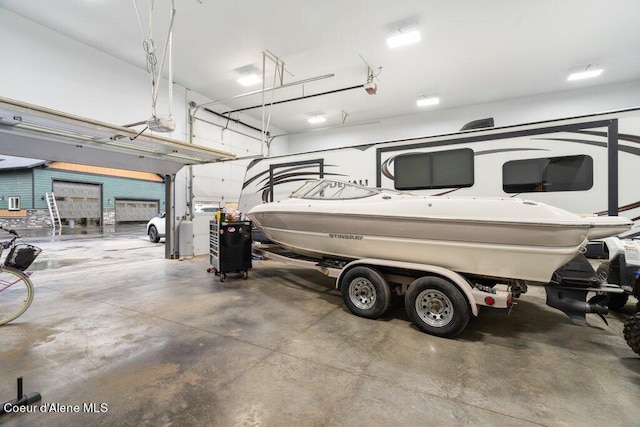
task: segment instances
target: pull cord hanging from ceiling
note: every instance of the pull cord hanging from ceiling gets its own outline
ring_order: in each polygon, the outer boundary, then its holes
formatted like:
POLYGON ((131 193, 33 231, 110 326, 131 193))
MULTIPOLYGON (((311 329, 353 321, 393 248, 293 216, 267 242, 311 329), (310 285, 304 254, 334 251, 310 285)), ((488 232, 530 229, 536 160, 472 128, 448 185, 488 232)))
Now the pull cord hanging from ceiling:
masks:
POLYGON ((151 100, 152 114, 152 118, 140 124, 146 123, 149 129, 153 131, 166 132, 172 132, 175 128, 175 123, 172 117, 172 87, 173 77, 172 54, 172 37, 176 10, 175 7, 175 0, 171 0, 171 8, 169 28, 160 63, 158 68, 156 52, 157 47, 153 35, 153 13, 155 0, 150 0, 148 28, 146 35, 137 5, 137 0, 133 0, 135 10, 143 40, 143 47, 146 57, 146 65, 147 71, 151 76, 152 95, 151 100), (156 110, 162 71, 168 53, 168 104, 168 116, 158 116, 156 110))

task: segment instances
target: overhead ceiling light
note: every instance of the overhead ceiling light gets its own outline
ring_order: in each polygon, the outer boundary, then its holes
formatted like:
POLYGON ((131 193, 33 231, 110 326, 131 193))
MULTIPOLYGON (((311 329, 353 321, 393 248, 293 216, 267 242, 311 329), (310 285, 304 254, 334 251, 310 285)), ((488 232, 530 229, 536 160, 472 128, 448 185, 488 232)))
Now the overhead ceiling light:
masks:
POLYGON ((579 80, 598 77, 604 70, 601 68, 594 68, 590 70, 588 66, 584 71, 572 72, 566 80, 569 81, 579 80))
POLYGON ((421 40, 421 36, 419 30, 415 29, 406 32, 400 31, 396 34, 387 38, 387 45, 391 48, 395 48, 418 42, 421 40))
POLYGON ((314 115, 308 119, 308 122, 311 124, 317 124, 326 122, 326 118, 324 116, 318 115, 314 115))
POLYGON ((237 82, 244 86, 249 86, 257 84, 262 82, 262 81, 261 77, 255 74, 248 74, 238 79, 237 82))
POLYGON ((440 101, 439 97, 432 96, 426 97, 428 96, 421 96, 416 102, 417 106, 420 107, 424 107, 429 106, 438 105, 440 101))

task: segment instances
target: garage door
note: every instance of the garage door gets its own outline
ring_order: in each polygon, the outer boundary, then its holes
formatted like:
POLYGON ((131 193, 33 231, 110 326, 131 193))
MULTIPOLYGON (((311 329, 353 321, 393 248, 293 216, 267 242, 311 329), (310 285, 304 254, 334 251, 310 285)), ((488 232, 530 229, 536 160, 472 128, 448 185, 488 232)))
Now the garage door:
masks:
POLYGON ((88 218, 97 219, 101 218, 101 185, 84 183, 61 181, 53 181, 53 189, 61 218, 66 219, 75 219, 88 218))
POLYGON ((159 211, 158 208, 159 204, 158 201, 130 200, 120 200, 116 199, 116 205, 115 210, 116 222, 136 222, 147 221, 157 215, 159 211))

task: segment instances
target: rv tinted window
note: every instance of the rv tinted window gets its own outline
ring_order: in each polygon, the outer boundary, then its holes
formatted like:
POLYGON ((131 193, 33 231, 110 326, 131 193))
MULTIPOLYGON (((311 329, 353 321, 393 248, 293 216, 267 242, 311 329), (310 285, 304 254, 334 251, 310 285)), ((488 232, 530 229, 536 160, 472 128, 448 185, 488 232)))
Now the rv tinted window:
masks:
POLYGON ((409 190, 466 187, 472 186, 474 182, 474 158, 472 149, 461 149, 428 153, 410 153, 397 156, 394 160, 394 184, 396 190, 409 190))
POLYGON ((590 156, 582 155, 573 156, 517 160, 508 162, 503 165, 503 190, 508 193, 539 192, 574 191, 582 191, 590 189, 593 184, 593 161, 590 156))

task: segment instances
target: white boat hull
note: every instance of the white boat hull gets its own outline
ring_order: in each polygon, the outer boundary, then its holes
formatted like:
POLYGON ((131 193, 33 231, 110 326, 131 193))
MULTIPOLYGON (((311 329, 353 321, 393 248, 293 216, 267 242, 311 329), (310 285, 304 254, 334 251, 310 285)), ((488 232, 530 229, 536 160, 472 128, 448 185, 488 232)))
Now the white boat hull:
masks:
MULTIPOLYGON (((326 200, 298 198, 256 206, 247 214, 268 238, 296 252, 317 258, 330 257, 350 259, 369 258, 437 265, 459 272, 496 278, 525 280, 546 283, 550 281, 553 272, 576 256, 586 245, 589 237, 616 234, 629 228, 631 223, 628 219, 616 217, 606 218, 599 217, 585 218, 548 205, 518 199, 425 197, 395 193, 382 193, 354 199, 326 200)), ((327 187, 325 193, 338 187, 327 187)))
POLYGON ((573 258, 579 251, 582 244, 570 247, 545 247, 499 244, 429 240, 415 240, 367 235, 345 235, 341 238, 330 237, 328 233, 306 232, 269 228, 262 228, 263 232, 272 240, 298 253, 317 258, 332 257, 349 259, 372 258, 437 265, 459 272, 498 278, 517 279, 548 283, 554 271, 573 258))

